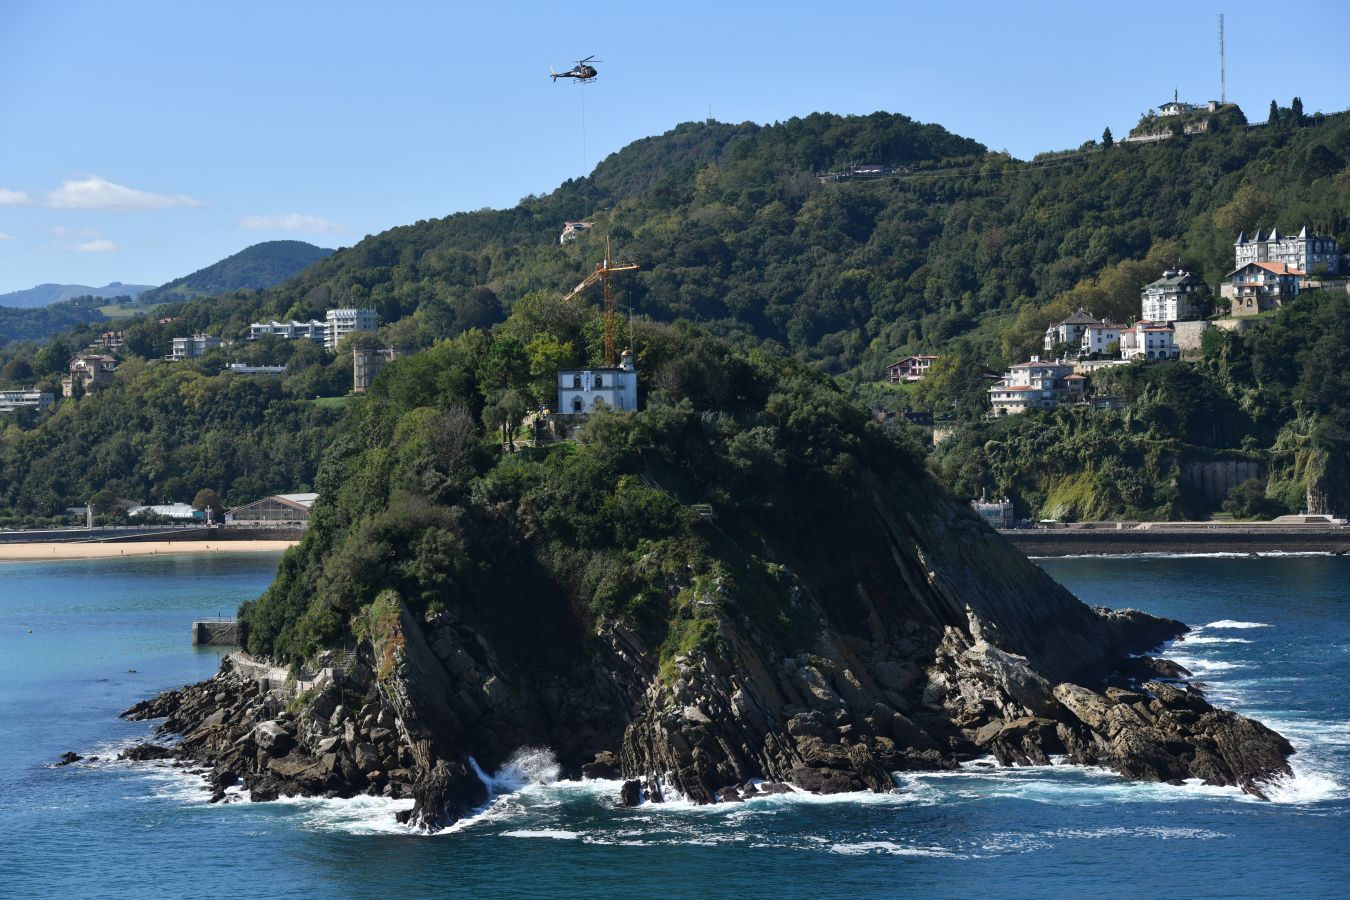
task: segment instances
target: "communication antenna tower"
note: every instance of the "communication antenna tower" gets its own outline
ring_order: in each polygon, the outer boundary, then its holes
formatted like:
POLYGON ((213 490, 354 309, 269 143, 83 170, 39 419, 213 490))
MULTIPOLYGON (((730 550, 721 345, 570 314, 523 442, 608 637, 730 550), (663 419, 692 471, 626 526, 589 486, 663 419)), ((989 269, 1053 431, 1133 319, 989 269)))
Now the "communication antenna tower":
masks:
POLYGON ((1226 104, 1225 52, 1224 29, 1224 13, 1219 13, 1219 44, 1220 66, 1220 105, 1226 104))

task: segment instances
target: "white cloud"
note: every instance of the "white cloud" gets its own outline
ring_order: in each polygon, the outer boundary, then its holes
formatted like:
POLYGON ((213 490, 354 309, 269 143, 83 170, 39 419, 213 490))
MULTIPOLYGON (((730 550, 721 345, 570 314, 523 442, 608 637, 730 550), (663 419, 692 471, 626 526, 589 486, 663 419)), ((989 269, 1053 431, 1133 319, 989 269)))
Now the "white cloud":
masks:
POLYGON ((346 231, 340 224, 317 216, 292 212, 278 215, 244 216, 237 221, 238 227, 248 230, 302 232, 318 234, 334 234, 346 231))
POLYGON ((25 192, 0 188, 0 206, 15 206, 26 205, 31 200, 25 192))
POLYGON ((118 249, 115 243, 106 239, 100 238, 76 244, 71 247, 75 252, 82 253, 100 253, 113 252, 118 249))
POLYGON ((199 200, 183 195, 167 195, 138 190, 111 182, 96 175, 87 178, 67 180, 59 188, 48 193, 44 204, 52 208, 70 209, 123 210, 148 209, 203 205, 199 200))
POLYGON ((0 241, 6 241, 15 240, 14 236, 6 233, 0 232, 0 241))

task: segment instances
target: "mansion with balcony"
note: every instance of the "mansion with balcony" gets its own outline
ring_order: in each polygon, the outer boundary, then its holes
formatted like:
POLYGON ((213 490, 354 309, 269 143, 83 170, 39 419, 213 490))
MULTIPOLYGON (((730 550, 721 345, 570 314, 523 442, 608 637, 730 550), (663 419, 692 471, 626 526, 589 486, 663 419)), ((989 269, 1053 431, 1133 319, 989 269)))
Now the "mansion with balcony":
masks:
POLYGON ((1085 395, 1086 377, 1075 373, 1073 364, 1063 362, 1046 362, 1034 355, 1029 362, 1013 366, 989 391, 994 416, 1003 416, 1025 412, 1034 409, 1053 409, 1063 403, 1081 402, 1085 395))
POLYGON ((1234 317, 1249 316, 1276 309, 1297 296, 1299 289, 1299 279, 1304 275, 1303 271, 1292 269, 1284 263, 1258 261, 1241 265, 1227 276, 1231 279, 1231 312, 1234 317))

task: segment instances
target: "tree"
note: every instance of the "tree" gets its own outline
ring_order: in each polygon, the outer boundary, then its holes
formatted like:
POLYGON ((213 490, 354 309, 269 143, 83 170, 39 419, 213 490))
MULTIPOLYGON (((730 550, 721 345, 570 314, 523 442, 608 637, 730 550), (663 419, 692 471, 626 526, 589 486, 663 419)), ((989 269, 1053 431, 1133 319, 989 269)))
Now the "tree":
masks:
POLYGON ((1102 136, 1102 146, 1105 148, 1110 148, 1114 142, 1111 130, 1108 125, 1105 129, 1102 136))
POLYGON ((212 488, 203 488, 195 495, 192 505, 195 510, 219 512, 225 507, 221 497, 212 488))
POLYGON ((120 507, 119 498, 111 491, 105 488, 93 494, 88 501, 94 515, 103 516, 117 512, 120 507))
POLYGON ((12 360, 4 366, 3 371, 0 375, 0 380, 13 383, 26 383, 31 381, 35 376, 34 370, 28 360, 20 357, 12 360))
POLYGON ((1268 125, 1275 126, 1280 123, 1280 115, 1278 106, 1276 101, 1272 99, 1270 106, 1269 114, 1267 122, 1268 125))
POLYGON ((1292 99, 1291 108, 1291 121, 1294 126, 1300 126, 1304 124, 1304 117, 1303 104, 1300 97, 1296 96, 1292 99))

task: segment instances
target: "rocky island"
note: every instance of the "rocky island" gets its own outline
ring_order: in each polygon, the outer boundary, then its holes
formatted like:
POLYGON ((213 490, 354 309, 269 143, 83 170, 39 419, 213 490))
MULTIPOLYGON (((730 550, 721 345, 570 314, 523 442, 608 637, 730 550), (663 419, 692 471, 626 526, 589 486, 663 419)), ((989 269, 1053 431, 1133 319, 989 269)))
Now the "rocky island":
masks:
POLYGON ((763 353, 746 354, 694 331, 654 327, 641 356, 654 371, 650 401, 641 413, 596 413, 579 441, 502 454, 482 439, 481 349, 461 339, 394 363, 350 419, 322 465, 311 529, 264 596, 240 609, 249 656, 233 656, 213 679, 147 700, 125 713, 182 738, 161 752, 203 766, 217 799, 239 782, 255 801, 295 794, 345 796, 366 792, 416 799, 406 821, 428 831, 443 828, 485 803, 488 790, 478 771, 494 771, 523 747, 550 747, 566 775, 626 779, 618 801, 634 804, 676 794, 696 803, 735 802, 765 790, 889 791, 894 771, 940 769, 990 754, 1002 765, 1046 764, 1054 758, 1109 767, 1129 778, 1236 786, 1259 797, 1267 780, 1288 773, 1289 742, 1257 722, 1211 706, 1180 667, 1141 654, 1185 632, 1184 624, 1129 610, 1089 609, 934 483, 905 432, 874 424, 823 375, 763 353), (293 667, 290 689, 258 677, 256 660, 293 667))

